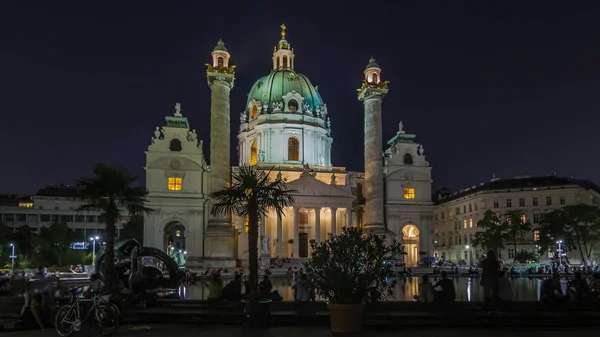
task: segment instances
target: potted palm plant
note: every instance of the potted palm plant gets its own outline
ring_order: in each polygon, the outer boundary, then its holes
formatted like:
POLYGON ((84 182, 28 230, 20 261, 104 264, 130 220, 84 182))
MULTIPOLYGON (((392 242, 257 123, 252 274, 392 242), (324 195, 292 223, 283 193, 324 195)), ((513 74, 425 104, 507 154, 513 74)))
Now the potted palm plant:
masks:
POLYGON ((341 333, 353 333, 362 331, 362 313, 365 303, 380 301, 392 295, 392 285, 389 279, 393 274, 391 261, 395 260, 401 251, 401 247, 395 240, 390 244, 385 244, 385 237, 377 235, 371 232, 366 232, 359 228, 345 228, 340 236, 330 235, 326 241, 312 244, 311 260, 305 263, 305 269, 309 282, 317 295, 327 301, 330 315, 330 327, 332 332, 341 333))
POLYGON ((232 183, 224 189, 210 194, 216 202, 213 206, 212 213, 225 215, 234 214, 243 218, 248 218, 248 235, 250 283, 252 287, 252 293, 249 309, 250 322, 252 326, 262 326, 266 325, 264 313, 266 309, 259 310, 258 283, 258 256, 259 222, 260 218, 265 217, 269 210, 274 210, 278 216, 283 217, 285 208, 293 205, 294 199, 292 194, 294 191, 288 190, 285 182, 279 177, 273 181, 270 177, 270 171, 259 170, 254 166, 241 166, 238 172, 232 173, 232 183))

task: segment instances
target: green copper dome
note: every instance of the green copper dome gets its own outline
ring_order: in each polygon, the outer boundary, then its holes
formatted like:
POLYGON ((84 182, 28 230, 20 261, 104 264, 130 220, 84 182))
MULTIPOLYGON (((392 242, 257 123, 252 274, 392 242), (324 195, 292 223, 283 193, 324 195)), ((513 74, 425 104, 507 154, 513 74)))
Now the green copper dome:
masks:
POLYGON ((248 98, 247 107, 252 99, 259 101, 263 105, 268 104, 267 112, 271 113, 273 109, 273 102, 283 102, 283 96, 293 91, 301 95, 304 99, 302 105, 309 104, 314 114, 316 107, 323 105, 323 101, 317 90, 305 75, 298 73, 291 69, 274 70, 268 75, 259 79, 252 87, 249 93, 248 98))
POLYGON ((371 57, 367 66, 366 69, 375 67, 376 68, 380 68, 376 61, 373 57, 371 57))
POLYGON ((221 38, 218 42, 217 44, 214 48, 213 50, 217 51, 218 50, 224 51, 228 51, 228 50, 225 45, 221 38))

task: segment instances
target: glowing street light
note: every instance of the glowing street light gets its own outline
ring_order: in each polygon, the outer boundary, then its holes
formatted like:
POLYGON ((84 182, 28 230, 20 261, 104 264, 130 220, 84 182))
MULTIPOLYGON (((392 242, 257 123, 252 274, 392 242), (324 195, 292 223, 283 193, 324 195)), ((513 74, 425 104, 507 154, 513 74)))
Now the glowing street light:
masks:
POLYGON ((562 240, 558 240, 556 243, 558 244, 558 251, 559 261, 559 265, 563 264, 562 263, 562 242, 563 242, 562 240))
POLYGON ((11 243, 10 246, 11 248, 12 246, 12 253, 10 257, 11 261, 11 274, 14 274, 14 263, 16 258, 15 251, 15 245, 11 243))
POLYGON ((95 266, 95 252, 96 240, 99 240, 99 238, 100 237, 96 236, 89 239, 92 241, 93 241, 93 250, 92 255, 93 253, 92 259, 93 257, 92 265, 95 266))

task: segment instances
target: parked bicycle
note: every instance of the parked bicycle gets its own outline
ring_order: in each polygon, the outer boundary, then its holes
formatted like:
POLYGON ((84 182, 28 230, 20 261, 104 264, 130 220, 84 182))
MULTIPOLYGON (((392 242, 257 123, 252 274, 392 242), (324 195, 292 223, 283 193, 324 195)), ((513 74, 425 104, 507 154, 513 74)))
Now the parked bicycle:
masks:
POLYGON ((113 334, 118 326, 120 313, 118 308, 104 299, 96 292, 91 293, 91 299, 86 299, 78 298, 77 295, 81 288, 71 288, 68 292, 70 299, 70 304, 61 307, 56 314, 55 326, 58 334, 63 337, 67 337, 76 332, 80 331, 85 323, 89 323, 89 330, 95 325, 101 329, 102 335, 109 336, 113 334), (84 313, 85 317, 81 318, 84 313))

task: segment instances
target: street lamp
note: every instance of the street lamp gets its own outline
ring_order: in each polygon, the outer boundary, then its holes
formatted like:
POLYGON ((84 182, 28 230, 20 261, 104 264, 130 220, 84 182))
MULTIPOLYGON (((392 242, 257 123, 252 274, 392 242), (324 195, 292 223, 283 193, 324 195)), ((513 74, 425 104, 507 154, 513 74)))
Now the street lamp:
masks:
POLYGON ((95 252, 96 240, 100 239, 98 238, 100 237, 96 236, 89 239, 92 241, 93 241, 93 246, 92 259, 93 257, 92 265, 95 266, 95 252))
POLYGON ((558 240, 557 242, 558 246, 559 265, 563 264, 562 263, 562 246, 561 246, 563 241, 562 240, 558 240))
POLYGON ((471 267, 472 263, 472 252, 470 251, 470 247, 469 245, 465 245, 465 250, 469 251, 469 264, 471 267))
POLYGON ((11 243, 10 246, 11 248, 12 246, 12 253, 10 257, 11 261, 11 274, 14 274, 14 263, 16 258, 15 251, 15 245, 11 243))

